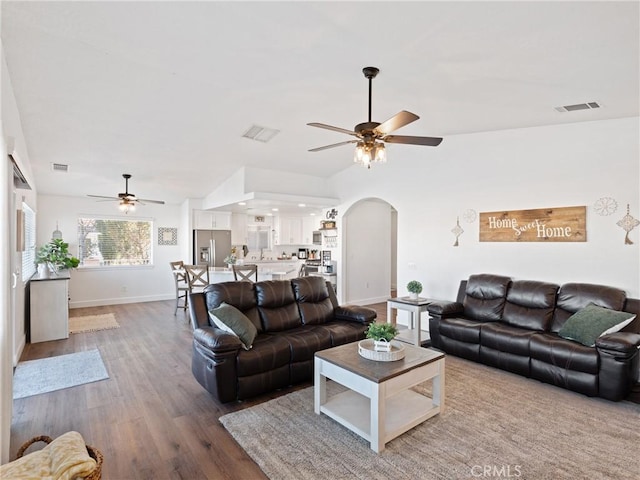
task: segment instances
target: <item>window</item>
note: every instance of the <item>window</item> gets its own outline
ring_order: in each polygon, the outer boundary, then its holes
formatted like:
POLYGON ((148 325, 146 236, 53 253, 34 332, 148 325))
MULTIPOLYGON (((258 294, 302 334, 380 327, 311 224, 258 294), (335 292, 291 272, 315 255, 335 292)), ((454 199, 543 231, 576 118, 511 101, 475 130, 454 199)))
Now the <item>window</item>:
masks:
POLYGON ((24 241, 25 249, 22 253, 22 282, 26 281, 36 272, 36 228, 35 213, 24 201, 22 204, 22 208, 24 215, 24 241))
POLYGON ((128 220, 104 218, 86 218, 78 218, 78 237, 80 268, 101 267, 150 265, 152 257, 152 222, 145 220, 128 220))

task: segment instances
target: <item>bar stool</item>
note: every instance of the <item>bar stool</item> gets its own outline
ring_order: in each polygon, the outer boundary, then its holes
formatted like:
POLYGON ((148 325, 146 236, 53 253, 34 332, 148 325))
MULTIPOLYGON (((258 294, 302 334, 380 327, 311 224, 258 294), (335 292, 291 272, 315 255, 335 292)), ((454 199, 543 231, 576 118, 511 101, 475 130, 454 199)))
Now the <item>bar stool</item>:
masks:
POLYGON ((184 267, 184 263, 180 260, 175 262, 170 262, 171 269, 175 284, 176 294, 176 305, 174 315, 177 315, 177 310, 180 306, 180 299, 184 300, 181 306, 185 312, 187 308, 189 285, 184 267))
POLYGON ((189 293, 197 293, 202 292, 207 285, 209 285, 209 269, 207 265, 184 265, 184 267, 189 287, 189 293))
POLYGON ((234 264, 232 268, 234 275, 234 279, 237 281, 241 281, 258 282, 258 271, 257 273, 258 266, 255 264, 236 265, 234 264), (255 281, 250 277, 255 276, 255 281))

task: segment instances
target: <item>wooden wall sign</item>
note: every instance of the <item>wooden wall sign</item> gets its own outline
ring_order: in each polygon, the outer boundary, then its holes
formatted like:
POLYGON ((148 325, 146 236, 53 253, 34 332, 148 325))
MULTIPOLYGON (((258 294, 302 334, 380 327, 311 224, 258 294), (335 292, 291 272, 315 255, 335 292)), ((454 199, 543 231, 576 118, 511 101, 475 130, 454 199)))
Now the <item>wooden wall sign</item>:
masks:
POLYGON ((484 242, 586 242, 586 206, 576 206, 574 207, 566 207, 511 211, 493 212, 480 212, 480 220, 479 241, 484 242))

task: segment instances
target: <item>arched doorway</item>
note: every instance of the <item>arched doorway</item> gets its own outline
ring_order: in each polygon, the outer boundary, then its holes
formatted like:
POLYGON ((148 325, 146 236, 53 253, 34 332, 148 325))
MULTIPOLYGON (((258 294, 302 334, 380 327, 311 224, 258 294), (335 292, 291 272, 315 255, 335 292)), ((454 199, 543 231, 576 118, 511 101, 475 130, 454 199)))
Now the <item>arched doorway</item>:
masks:
POLYGON ((392 205, 380 198, 368 198, 360 200, 349 207, 342 218, 343 233, 342 272, 342 302, 364 305, 386 301, 396 286, 397 266, 397 211, 392 205))

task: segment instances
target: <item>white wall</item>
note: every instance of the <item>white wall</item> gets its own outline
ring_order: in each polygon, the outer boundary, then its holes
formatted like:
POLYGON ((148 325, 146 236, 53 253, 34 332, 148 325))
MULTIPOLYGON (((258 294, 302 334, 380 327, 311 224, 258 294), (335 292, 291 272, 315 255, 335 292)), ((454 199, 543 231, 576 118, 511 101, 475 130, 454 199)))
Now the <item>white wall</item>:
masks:
POLYGON ((624 289, 628 296, 640 298, 640 227, 630 233, 633 245, 624 245, 624 231, 615 223, 626 214, 626 203, 630 204, 630 214, 640 219, 640 121, 634 118, 560 125, 446 137, 438 148, 389 145, 387 164, 373 166, 369 171, 356 165, 333 177, 337 193, 344 201, 337 209, 343 212, 360 199, 379 196, 398 210, 398 295, 406 294, 406 282, 415 278, 424 284, 423 296, 454 299, 459 282, 471 274, 485 272, 508 275, 520 279, 544 280, 560 283, 572 281, 604 284, 624 289), (478 212, 571 206, 587 205, 587 243, 487 243, 478 241, 478 220, 467 224, 461 217, 468 208, 478 212), (614 197, 620 206, 613 215, 604 217, 596 214, 591 206, 602 196, 614 197), (456 237, 451 232, 458 216, 465 231, 460 237, 458 248, 453 246, 456 237))
POLYGON ((175 288, 169 265, 171 261, 183 260, 187 263, 186 253, 189 246, 184 244, 189 236, 184 233, 184 223, 181 217, 181 206, 148 204, 143 206, 138 206, 135 212, 126 215, 118 210, 117 202, 101 202, 88 198, 42 195, 38 196, 38 209, 36 213, 38 247, 51 240, 51 234, 56 228, 56 221, 64 240, 69 243, 71 253, 76 257, 78 253, 77 220, 80 216, 104 215, 131 219, 153 220, 153 265, 141 267, 74 269, 71 274, 70 287, 70 308, 93 306, 162 300, 175 298, 175 288), (178 246, 158 245, 157 238, 158 227, 178 227, 178 246))
POLYGON ((344 303, 361 304, 368 304, 386 301, 389 297, 391 286, 391 260, 392 246, 390 233, 392 229, 392 210, 390 204, 374 199, 367 199, 358 202, 349 208, 342 217, 342 225, 344 245, 342 260, 344 276, 342 296, 344 303))

